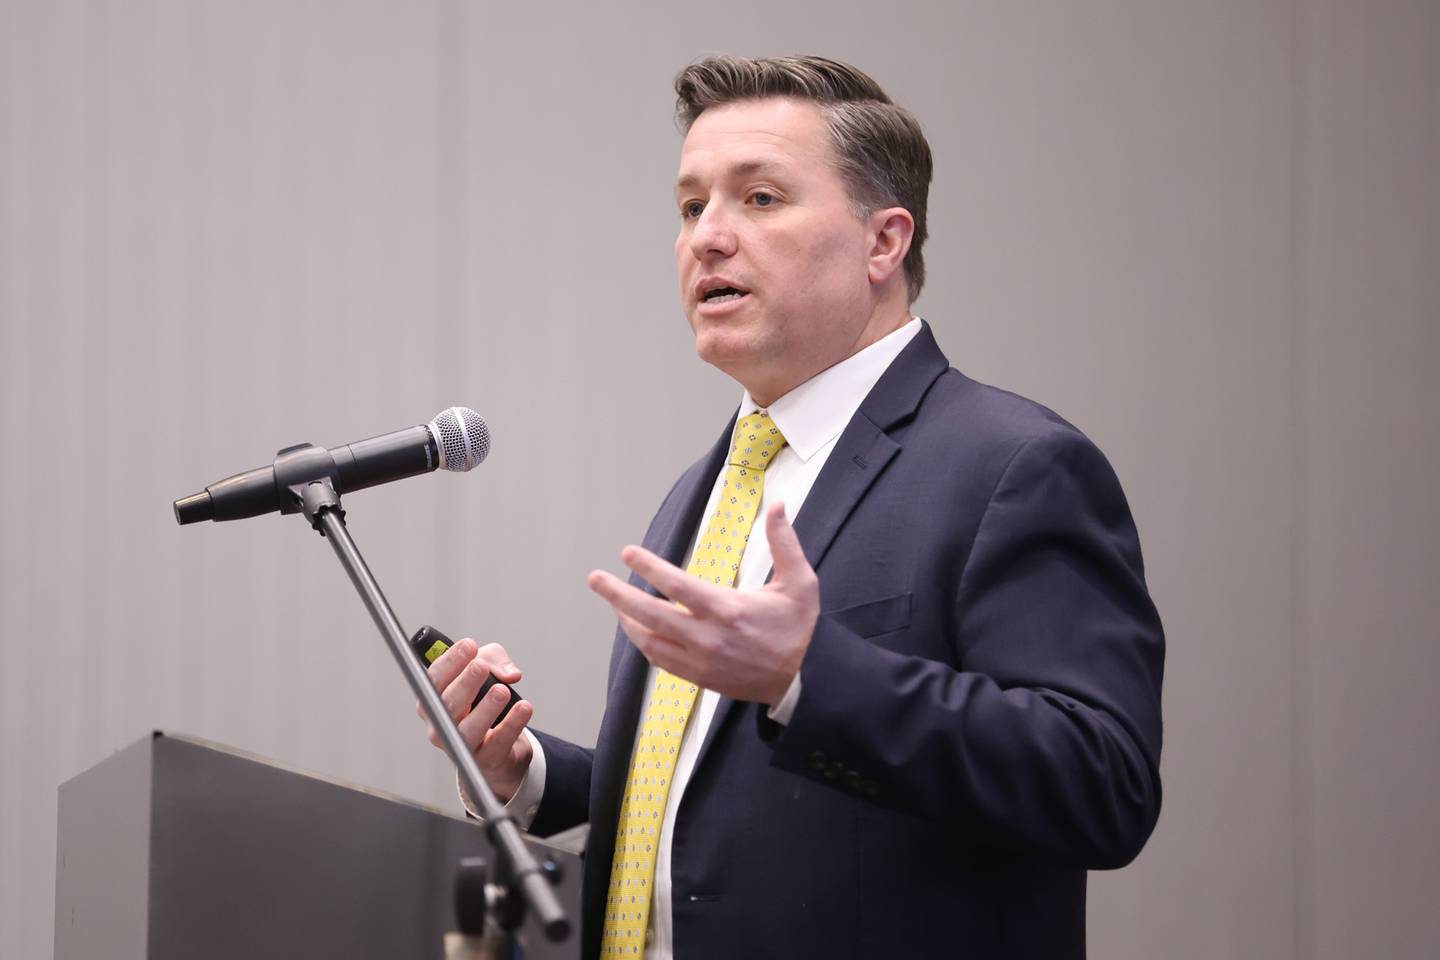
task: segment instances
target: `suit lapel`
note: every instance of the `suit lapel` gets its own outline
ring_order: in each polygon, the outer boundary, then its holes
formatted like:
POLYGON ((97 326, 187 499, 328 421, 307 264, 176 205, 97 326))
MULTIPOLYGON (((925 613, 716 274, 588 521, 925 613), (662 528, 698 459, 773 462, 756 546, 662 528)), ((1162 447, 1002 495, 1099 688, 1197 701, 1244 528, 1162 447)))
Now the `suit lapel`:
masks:
MULTIPOLYGON (((901 452, 902 446, 888 432, 912 418, 929 387, 948 367, 948 362, 936 343, 928 323, 922 323, 922 329, 891 364, 872 389, 836 443, 793 524, 809 564, 823 577, 822 560, 847 518, 868 493, 891 460, 901 452)), ((721 696, 694 768, 698 773, 718 733, 735 709, 735 700, 721 696)))

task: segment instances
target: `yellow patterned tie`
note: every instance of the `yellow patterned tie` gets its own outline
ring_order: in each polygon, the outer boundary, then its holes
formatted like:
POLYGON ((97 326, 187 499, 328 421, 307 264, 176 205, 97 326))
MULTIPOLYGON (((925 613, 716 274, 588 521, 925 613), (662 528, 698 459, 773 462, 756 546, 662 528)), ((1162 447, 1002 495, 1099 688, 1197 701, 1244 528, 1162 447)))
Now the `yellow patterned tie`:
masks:
MULTIPOLYGON (((608 893, 601 957, 639 957, 644 954, 660 829, 683 733, 698 695, 697 685, 658 669, 632 762, 620 813, 608 893)), ((743 553, 762 500, 764 471, 787 442, 767 413, 760 411, 740 419, 736 425, 722 492, 693 553, 687 572, 727 587, 734 587, 743 553)))

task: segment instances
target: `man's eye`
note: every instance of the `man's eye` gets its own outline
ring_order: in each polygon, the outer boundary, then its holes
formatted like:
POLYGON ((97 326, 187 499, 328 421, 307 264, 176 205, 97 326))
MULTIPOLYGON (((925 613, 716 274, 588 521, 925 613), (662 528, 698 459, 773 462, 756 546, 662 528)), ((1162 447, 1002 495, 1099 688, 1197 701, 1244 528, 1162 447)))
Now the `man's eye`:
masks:
POLYGON ((777 202, 777 198, 773 195, 763 191, 759 191, 752 195, 752 201, 758 206, 764 207, 772 205, 777 202))
POLYGON ((701 215, 704 209, 704 204, 699 201, 688 201, 681 205, 682 218, 687 219, 694 219, 701 215))

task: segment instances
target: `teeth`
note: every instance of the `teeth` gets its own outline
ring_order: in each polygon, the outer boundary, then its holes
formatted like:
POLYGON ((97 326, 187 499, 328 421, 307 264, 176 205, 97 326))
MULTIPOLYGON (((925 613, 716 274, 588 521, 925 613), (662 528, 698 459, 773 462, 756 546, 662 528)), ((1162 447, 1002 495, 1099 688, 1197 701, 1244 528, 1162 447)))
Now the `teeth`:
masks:
POLYGON ((729 293, 706 298, 708 303, 721 303, 739 299, 744 294, 736 293, 729 293))

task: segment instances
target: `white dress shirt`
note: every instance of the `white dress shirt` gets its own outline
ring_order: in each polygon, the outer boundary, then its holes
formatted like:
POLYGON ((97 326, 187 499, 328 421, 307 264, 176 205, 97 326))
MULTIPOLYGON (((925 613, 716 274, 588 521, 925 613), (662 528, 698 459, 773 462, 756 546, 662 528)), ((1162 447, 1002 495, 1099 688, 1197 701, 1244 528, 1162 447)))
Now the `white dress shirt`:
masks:
MULTIPOLYGON (((770 405, 767 412, 788 442, 766 469, 762 501, 740 564, 736 589, 753 590, 763 587, 773 563, 763 518, 770 505, 780 500, 792 524, 840 435, 882 374, 922 327, 918 318, 913 319, 877 342, 801 384, 770 405)), ((676 814, 720 698, 714 691, 703 690, 684 732, 661 827, 645 960, 671 960, 673 953, 671 847, 676 814)), ((534 753, 524 781, 507 805, 521 826, 528 826, 537 811, 545 786, 545 757, 539 741, 527 731, 534 753)), ((789 721, 801 692, 798 673, 780 702, 769 709, 769 715, 782 724, 789 721)), ((685 567, 723 486, 724 465, 714 480, 710 497, 681 567, 685 567)), ((737 413, 742 417, 760 409, 746 390, 737 413)), ((656 672, 651 665, 645 683, 647 703, 656 672)))

